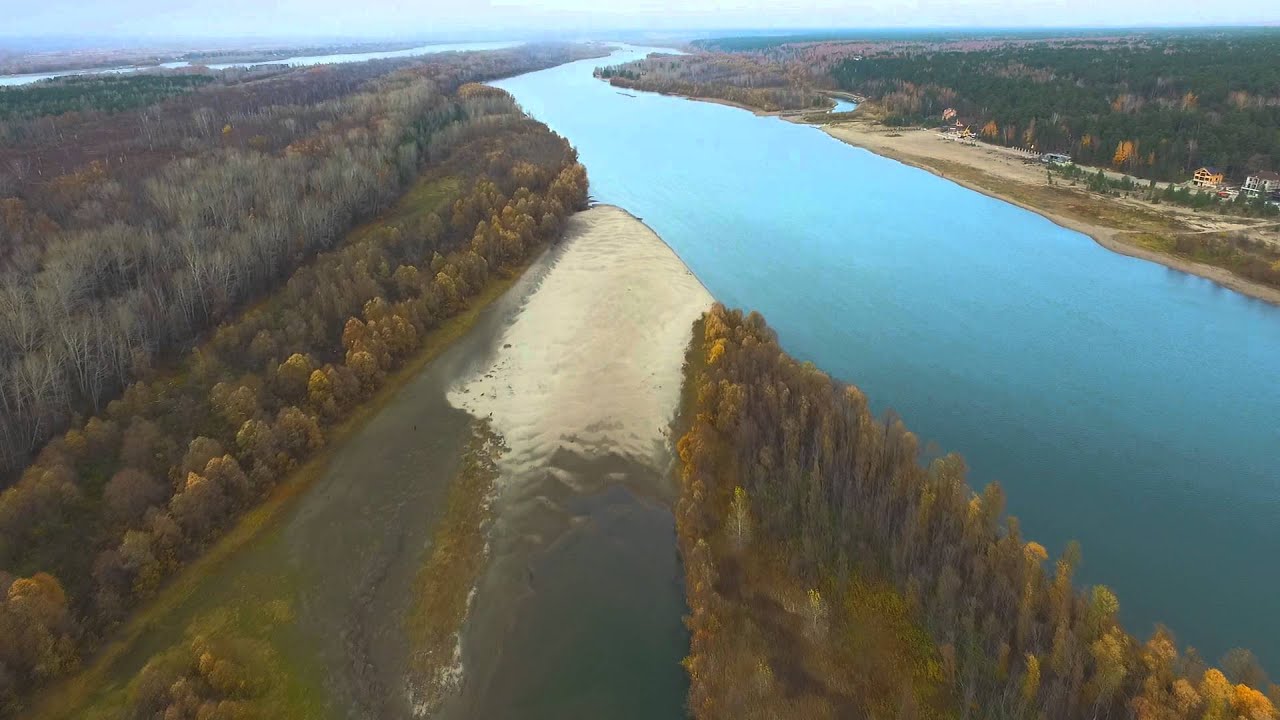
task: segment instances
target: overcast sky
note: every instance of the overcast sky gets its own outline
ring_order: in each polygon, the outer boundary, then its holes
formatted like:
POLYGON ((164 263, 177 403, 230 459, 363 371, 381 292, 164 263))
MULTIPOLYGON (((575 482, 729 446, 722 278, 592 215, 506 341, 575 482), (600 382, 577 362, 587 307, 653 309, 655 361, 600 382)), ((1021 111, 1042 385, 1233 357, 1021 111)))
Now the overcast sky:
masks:
POLYGON ((661 30, 707 28, 892 27, 978 26, 982 27, 1231 24, 1280 24, 1280 4, 1274 0, 609 0, 205 0, 0 0, 0 34, 11 36, 67 35, 175 37, 408 36, 454 34, 460 39, 479 34, 488 36, 546 31, 588 32, 623 28, 661 30))

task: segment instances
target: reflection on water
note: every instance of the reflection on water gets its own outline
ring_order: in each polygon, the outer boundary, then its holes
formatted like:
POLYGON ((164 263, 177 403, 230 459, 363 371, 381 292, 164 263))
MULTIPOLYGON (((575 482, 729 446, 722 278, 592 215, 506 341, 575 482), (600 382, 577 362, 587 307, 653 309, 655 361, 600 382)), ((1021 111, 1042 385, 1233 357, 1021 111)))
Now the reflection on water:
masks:
POLYGON ((441 714, 458 718, 677 717, 682 713, 686 684, 680 661, 688 647, 681 621, 684 607, 672 516, 664 504, 674 496, 669 473, 673 459, 667 431, 677 405, 691 323, 710 304, 710 296, 668 248, 646 227, 615 208, 599 207, 574 217, 567 241, 555 250, 548 272, 495 344, 492 363, 449 394, 450 402, 490 421, 510 449, 502 459, 489 569, 481 581, 463 642, 464 690, 441 714))

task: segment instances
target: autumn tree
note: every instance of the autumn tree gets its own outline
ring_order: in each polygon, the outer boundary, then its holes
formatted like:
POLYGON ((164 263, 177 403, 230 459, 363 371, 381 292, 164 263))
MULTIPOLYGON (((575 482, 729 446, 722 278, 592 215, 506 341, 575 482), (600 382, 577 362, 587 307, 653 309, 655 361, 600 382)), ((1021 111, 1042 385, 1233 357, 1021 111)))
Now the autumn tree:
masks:
POLYGON ((750 502, 744 490, 740 487, 735 487, 728 517, 728 527, 735 547, 741 552, 750 540, 751 526, 751 515, 750 502))
POLYGON ((1117 146, 1112 159, 1112 165, 1116 167, 1123 167, 1131 163, 1135 158, 1136 149, 1133 142, 1128 140, 1122 140, 1117 146))

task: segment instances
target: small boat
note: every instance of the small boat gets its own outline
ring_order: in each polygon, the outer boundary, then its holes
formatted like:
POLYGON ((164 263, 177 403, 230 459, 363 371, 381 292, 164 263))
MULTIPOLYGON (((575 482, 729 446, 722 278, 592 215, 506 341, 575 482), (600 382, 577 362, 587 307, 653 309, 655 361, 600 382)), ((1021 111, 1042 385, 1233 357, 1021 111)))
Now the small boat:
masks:
POLYGON ((632 94, 620 91, 618 91, 618 94, 633 98, 638 96, 632 94))

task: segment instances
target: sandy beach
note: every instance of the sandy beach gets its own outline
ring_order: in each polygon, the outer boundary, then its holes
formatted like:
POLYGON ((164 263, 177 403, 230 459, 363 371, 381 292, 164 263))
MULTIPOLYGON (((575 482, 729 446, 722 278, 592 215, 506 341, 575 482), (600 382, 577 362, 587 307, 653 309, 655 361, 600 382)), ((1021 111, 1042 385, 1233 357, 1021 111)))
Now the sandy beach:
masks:
POLYGON ((1167 254, 1140 244, 1143 236, 1241 232, 1263 242, 1280 243, 1277 223, 1212 215, 1166 205, 1156 206, 1139 200, 1104 197, 1086 192, 1083 188, 1063 186, 1060 177, 1049 187, 1044 167, 1014 150, 980 143, 973 147, 939 137, 935 131, 915 128, 890 128, 867 120, 822 125, 822 129, 833 137, 876 154, 935 173, 958 184, 1037 213, 1062 226, 1086 234, 1107 249, 1212 280, 1235 291, 1275 304, 1280 304, 1280 289, 1257 283, 1222 268, 1167 254))

